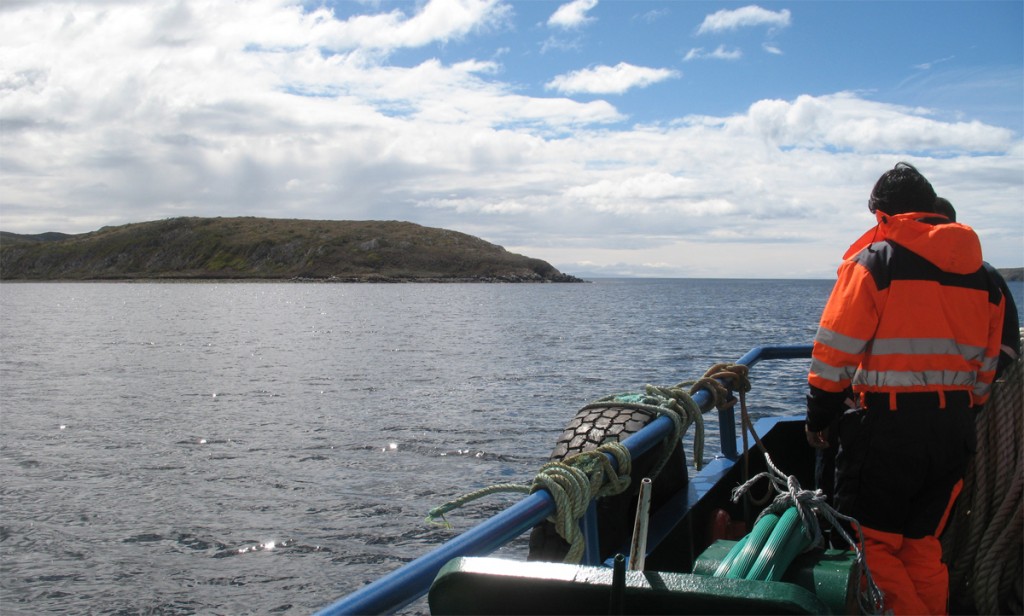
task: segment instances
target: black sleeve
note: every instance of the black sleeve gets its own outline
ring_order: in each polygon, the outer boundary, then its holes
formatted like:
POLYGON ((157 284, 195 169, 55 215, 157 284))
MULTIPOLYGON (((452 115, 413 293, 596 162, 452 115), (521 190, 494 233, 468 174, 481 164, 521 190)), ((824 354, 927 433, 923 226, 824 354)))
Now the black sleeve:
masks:
POLYGON ((824 430, 840 417, 846 408, 846 401, 853 396, 850 390, 839 392, 829 392, 810 385, 810 392, 807 396, 807 429, 816 432, 824 430))
POLYGON ((1000 289, 1005 300, 1005 307, 1001 340, 1001 348, 996 371, 996 379, 1000 378, 1008 366, 1012 365, 1021 355, 1021 346, 1020 323, 1018 311, 1014 298, 1004 277, 993 267, 985 262, 985 268, 992 279, 1000 289))

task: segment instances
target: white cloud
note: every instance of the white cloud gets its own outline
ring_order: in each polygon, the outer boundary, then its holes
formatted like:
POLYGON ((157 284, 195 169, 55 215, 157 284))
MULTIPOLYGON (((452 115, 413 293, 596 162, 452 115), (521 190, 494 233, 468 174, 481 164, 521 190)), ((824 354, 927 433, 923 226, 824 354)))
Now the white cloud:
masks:
POLYGON ((919 64, 913 66, 913 68, 920 70, 930 70, 937 65, 953 60, 956 56, 948 56, 933 61, 919 64))
POLYGON ((666 17, 669 13, 668 9, 653 9, 634 16, 632 20, 648 23, 655 23, 666 17))
POLYGON ((577 28, 595 19, 586 14, 598 5, 598 0, 573 0, 573 1, 562 5, 550 16, 547 22, 547 26, 568 29, 577 28))
POLYGON ((580 51, 582 48, 582 43, 579 37, 550 36, 543 41, 540 46, 540 53, 545 54, 550 51, 580 51))
POLYGON ((712 33, 739 29, 743 27, 762 26, 769 26, 779 28, 789 26, 791 14, 787 8, 779 11, 770 11, 755 5, 750 5, 738 9, 730 10, 724 9, 706 16, 704 20, 698 29, 697 34, 712 33))
POLYGON ((698 182, 693 179, 677 177, 664 172, 653 172, 634 175, 626 175, 611 179, 603 178, 587 185, 569 187, 564 194, 566 199, 596 213, 606 213, 620 216, 655 215, 692 217, 728 215, 737 211, 737 207, 726 199, 705 196, 698 182))
MULTIPOLYGON (((423 56, 402 66, 388 62, 387 54, 401 46, 470 36, 503 20, 506 6, 488 2, 434 2, 414 14, 385 13, 374 23, 391 33, 375 32, 357 18, 339 20, 323 9, 307 13, 274 0, 239 3, 182 3, 157 12, 134 3, 90 9, 87 5, 25 5, 0 19, 0 230, 84 232, 110 225, 176 216, 258 216, 318 219, 396 219, 461 230, 552 263, 572 274, 571 264, 587 261, 610 270, 620 264, 665 275, 831 276, 844 247, 867 225, 866 195, 881 172, 904 158, 916 164, 982 235, 987 260, 1001 266, 1020 265, 1020 203, 1024 201, 1024 145, 1012 131, 979 122, 950 121, 933 110, 886 104, 853 92, 753 102, 745 112, 724 116, 682 116, 659 124, 624 126, 624 114, 605 100, 581 103, 562 96, 537 96, 501 79, 504 71, 489 48, 478 56, 423 56)), ((564 92, 620 92, 677 77, 676 71, 619 64, 565 74, 550 84, 564 92)))
POLYGON ((322 9, 303 19, 314 23, 307 30, 314 40, 308 41, 333 49, 343 50, 356 48, 389 50, 407 47, 419 47, 438 41, 446 41, 463 37, 476 29, 500 26, 509 14, 510 6, 499 4, 498 0, 431 0, 417 13, 410 17, 402 11, 397 9, 385 14, 360 15, 343 22, 331 19, 328 12, 322 9))
POLYGON ((723 45, 719 45, 715 50, 708 52, 700 47, 691 49, 684 58, 684 61, 688 61, 704 59, 737 60, 742 57, 742 51, 739 49, 728 49, 723 45))
POLYGON ((557 76, 545 85, 545 89, 553 89, 566 94, 583 93, 608 94, 621 94, 633 88, 647 86, 667 79, 679 77, 679 73, 675 70, 634 66, 623 61, 615 66, 601 66, 580 70, 557 76))
POLYGON ((800 96, 795 101, 763 100, 752 105, 747 116, 732 120, 734 126, 744 125, 745 129, 762 135, 766 141, 777 147, 825 148, 878 153, 916 151, 951 152, 1004 152, 1011 147, 1015 139, 1012 130, 984 125, 979 122, 944 122, 928 117, 929 111, 867 101, 849 93, 840 93, 824 97, 800 96))

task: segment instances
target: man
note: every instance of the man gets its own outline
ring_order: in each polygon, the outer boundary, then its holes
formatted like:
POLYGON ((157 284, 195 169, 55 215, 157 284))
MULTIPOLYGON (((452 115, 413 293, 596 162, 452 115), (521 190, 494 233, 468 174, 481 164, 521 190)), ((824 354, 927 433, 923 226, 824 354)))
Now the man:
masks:
POLYGON ((901 162, 878 178, 868 204, 879 223, 848 250, 815 337, 810 373, 806 430, 808 443, 817 448, 829 447, 829 428, 838 433, 840 449, 837 459, 836 508, 857 520, 863 535, 867 567, 885 595, 886 608, 897 614, 944 614, 947 610, 948 578, 938 537, 962 485, 962 478, 975 445, 972 408, 985 403, 995 376, 1005 301, 1002 293, 983 268, 980 242, 971 228, 934 215, 936 194, 928 180, 909 164, 901 162))
MULTIPOLYGON (((992 266, 987 261, 983 261, 983 266, 1003 294, 1006 302, 1002 332, 1002 340, 999 359, 996 372, 996 380, 1013 363, 1020 357, 1021 351, 1020 321, 1016 303, 1004 277, 992 266)), ((956 211, 950 201, 938 196, 935 203, 935 213, 944 216, 951 222, 956 222, 956 211)))

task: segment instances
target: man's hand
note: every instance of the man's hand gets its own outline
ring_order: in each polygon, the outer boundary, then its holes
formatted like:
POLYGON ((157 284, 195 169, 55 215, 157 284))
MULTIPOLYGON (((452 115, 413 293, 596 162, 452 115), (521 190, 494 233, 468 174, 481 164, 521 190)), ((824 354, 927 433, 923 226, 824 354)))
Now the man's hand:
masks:
POLYGON ((826 435, 826 431, 811 431, 805 424, 805 432, 807 441, 810 446, 817 449, 826 449, 830 446, 826 435))

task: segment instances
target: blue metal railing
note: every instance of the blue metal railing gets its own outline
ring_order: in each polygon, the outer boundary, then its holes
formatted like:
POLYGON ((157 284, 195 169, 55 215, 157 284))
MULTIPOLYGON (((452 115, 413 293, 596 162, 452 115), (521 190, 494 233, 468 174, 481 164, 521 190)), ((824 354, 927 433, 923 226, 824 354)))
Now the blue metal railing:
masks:
MULTIPOLYGON (((761 346, 753 348, 740 358, 736 363, 745 365, 751 368, 762 360, 810 358, 812 346, 808 344, 802 345, 783 345, 761 346)), ((719 422, 720 438, 723 456, 731 460, 738 459, 738 449, 735 418, 732 407, 727 409, 719 411, 719 422)))
MULTIPOLYGON (((331 616, 355 614, 379 614, 392 613, 413 602, 426 593, 439 570, 451 559, 462 556, 479 556, 489 554, 527 531, 555 512, 555 504, 549 492, 543 489, 535 492, 491 518, 452 539, 417 559, 317 611, 315 616, 331 616)), ((657 446, 672 432, 673 422, 665 417, 660 417, 622 442, 634 459, 657 446)), ((810 356, 811 345, 780 345, 755 347, 736 362, 750 367, 763 360, 805 358, 810 356)), ((734 415, 731 408, 719 413, 723 455, 730 460, 738 458, 734 415)), ((588 562, 597 551, 591 542, 596 541, 595 516, 590 515, 590 523, 585 523, 584 533, 588 538, 588 562)), ((692 397, 703 412, 707 412, 714 402, 706 390, 700 390, 692 397)))

